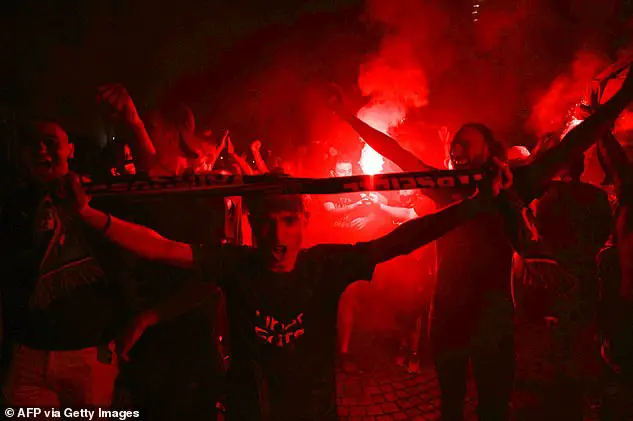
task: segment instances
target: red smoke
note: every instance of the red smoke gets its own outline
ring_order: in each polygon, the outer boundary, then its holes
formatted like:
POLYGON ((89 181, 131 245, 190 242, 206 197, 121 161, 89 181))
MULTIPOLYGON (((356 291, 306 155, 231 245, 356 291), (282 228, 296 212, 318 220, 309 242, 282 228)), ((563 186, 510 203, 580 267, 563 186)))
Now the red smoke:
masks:
POLYGON ((533 107, 527 126, 530 131, 540 136, 549 132, 560 132, 564 130, 572 118, 572 112, 585 95, 587 88, 596 74, 611 62, 603 54, 587 51, 580 51, 576 56, 569 69, 555 78, 533 107))

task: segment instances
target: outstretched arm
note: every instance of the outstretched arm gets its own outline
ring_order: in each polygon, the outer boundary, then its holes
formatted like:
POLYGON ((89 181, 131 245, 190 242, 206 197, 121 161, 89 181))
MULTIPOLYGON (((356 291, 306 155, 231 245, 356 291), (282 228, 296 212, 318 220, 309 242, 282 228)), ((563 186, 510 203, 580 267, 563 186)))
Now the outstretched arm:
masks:
POLYGON ((426 171, 434 170, 436 169, 418 159, 415 155, 403 148, 396 140, 374 128, 354 116, 354 112, 347 109, 343 102, 343 96, 338 88, 333 96, 329 99, 328 105, 335 113, 350 125, 366 143, 377 152, 397 165, 404 171, 426 171))
POLYGON ((397 165, 404 171, 430 171, 436 169, 423 162, 410 152, 403 148, 396 140, 372 127, 358 118, 350 114, 344 114, 338 111, 338 115, 348 123, 358 134, 371 147, 377 152, 397 165))
POLYGON ((390 233, 375 240, 369 242, 370 253, 374 262, 379 263, 384 262, 401 255, 405 255, 441 237, 462 223, 470 219, 480 212, 492 208, 492 199, 498 196, 501 191, 510 187, 512 183, 512 175, 505 164, 496 159, 497 173, 491 181, 490 192, 478 192, 469 199, 453 204, 439 211, 404 223, 390 233))
POLYGON ((370 251, 373 261, 380 263, 387 261, 399 256, 408 254, 425 245, 441 237, 462 223, 470 219, 483 210, 490 208, 490 198, 483 195, 477 194, 470 198, 453 204, 437 212, 405 222, 388 234, 370 242, 370 251))
POLYGON ((385 204, 379 204, 380 209, 392 218, 398 221, 407 221, 416 218, 417 214, 413 208, 401 207, 392 206, 385 204))
POLYGON ((69 214, 81 219, 89 226, 102 232, 105 237, 118 246, 142 258, 185 268, 194 268, 193 252, 190 245, 166 239, 156 232, 146 227, 125 221, 95 209, 89 206, 89 200, 85 194, 79 178, 76 174, 71 173, 59 180, 53 191, 54 200, 59 207, 69 214))
POLYGON ((79 213, 82 220, 90 226, 98 230, 102 230, 107 239, 125 250, 145 259, 185 268, 194 268, 193 252, 190 245, 166 239, 156 232, 146 227, 125 221, 90 207, 86 205, 79 213))
POLYGON ((633 99, 633 66, 629 71, 620 91, 594 113, 568 133, 559 144, 539 154, 531 165, 514 170, 518 185, 521 181, 520 187, 526 187, 520 175, 522 171, 527 171, 530 187, 538 186, 550 179, 566 164, 586 151, 599 139, 608 133, 618 117, 633 99))

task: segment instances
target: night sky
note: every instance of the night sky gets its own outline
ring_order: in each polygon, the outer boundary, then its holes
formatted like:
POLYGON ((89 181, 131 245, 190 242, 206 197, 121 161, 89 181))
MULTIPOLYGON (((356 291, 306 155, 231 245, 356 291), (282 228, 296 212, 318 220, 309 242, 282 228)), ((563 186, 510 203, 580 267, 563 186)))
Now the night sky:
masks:
POLYGON ((4 63, 0 70, 4 98, 41 114, 82 120, 80 112, 93 97, 95 85, 118 81, 127 87, 141 112, 165 99, 187 102, 207 124, 245 132, 244 137, 263 136, 285 143, 314 136, 316 113, 312 108, 298 115, 307 84, 332 80, 353 91, 361 64, 380 49, 382 36, 390 34, 366 16, 369 3, 395 8, 390 18, 405 19, 405 25, 417 27, 431 35, 416 47, 430 84, 429 106, 421 110, 423 117, 455 125, 471 120, 485 121, 507 138, 516 135, 529 117, 533 103, 555 77, 569 68, 576 52, 583 48, 595 48, 612 57, 630 40, 632 0, 486 0, 480 29, 472 26, 472 0, 418 2, 411 0, 325 0, 299 1, 193 0, 167 1, 131 0, 72 0, 62 1, 4 0, 0 26, 4 63), (424 3, 441 10, 448 20, 447 25, 438 28, 423 14, 407 13, 404 7, 424 3))
POLYGON ((3 1, 2 28, 4 56, 14 58, 5 62, 10 66, 3 66, 3 81, 16 80, 23 86, 40 92, 51 89, 73 91, 94 83, 117 81, 127 86, 138 97, 149 102, 179 79, 214 67, 227 50, 259 29, 282 24, 292 24, 300 16, 343 9, 351 5, 360 5, 360 1, 340 0, 326 0, 300 1, 278 0, 268 2, 237 0, 186 0, 178 1, 114 0, 18 1, 3 1))

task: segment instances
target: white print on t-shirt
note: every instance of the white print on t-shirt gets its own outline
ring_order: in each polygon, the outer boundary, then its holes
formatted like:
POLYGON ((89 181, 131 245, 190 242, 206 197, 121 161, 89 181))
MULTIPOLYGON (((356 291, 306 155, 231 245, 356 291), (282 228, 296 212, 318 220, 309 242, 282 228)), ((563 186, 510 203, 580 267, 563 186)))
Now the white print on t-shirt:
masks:
POLYGON ((302 336, 305 332, 303 326, 303 312, 289 322, 285 323, 278 320, 271 316, 263 316, 260 311, 256 311, 255 331, 258 337, 259 337, 268 343, 280 347, 285 346, 302 336))

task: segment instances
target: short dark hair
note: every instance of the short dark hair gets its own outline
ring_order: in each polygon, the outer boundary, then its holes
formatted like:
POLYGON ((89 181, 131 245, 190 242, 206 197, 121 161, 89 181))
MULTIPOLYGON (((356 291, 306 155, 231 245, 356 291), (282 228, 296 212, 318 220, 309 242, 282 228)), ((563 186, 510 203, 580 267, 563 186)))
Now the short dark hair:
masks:
POLYGON ((307 209, 304 195, 288 194, 252 194, 244 197, 243 202, 245 208, 249 213, 250 216, 259 216, 272 213, 281 212, 290 212, 305 213, 307 209))

